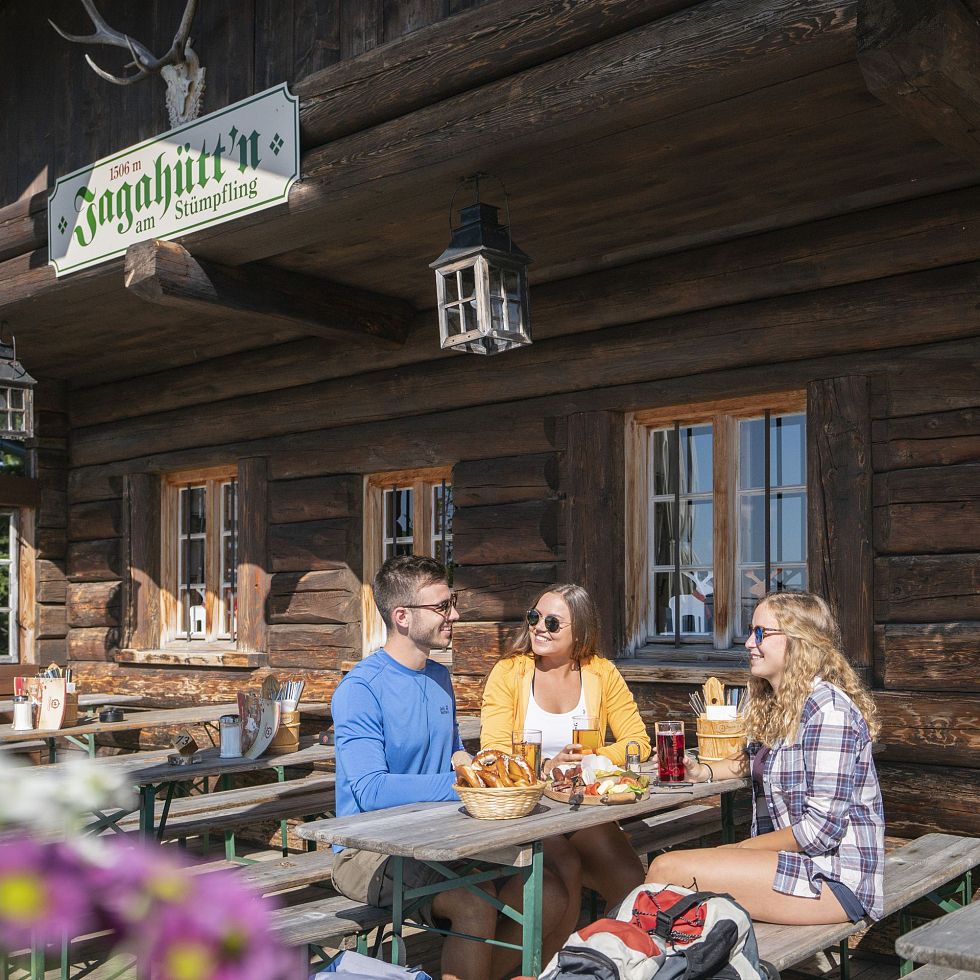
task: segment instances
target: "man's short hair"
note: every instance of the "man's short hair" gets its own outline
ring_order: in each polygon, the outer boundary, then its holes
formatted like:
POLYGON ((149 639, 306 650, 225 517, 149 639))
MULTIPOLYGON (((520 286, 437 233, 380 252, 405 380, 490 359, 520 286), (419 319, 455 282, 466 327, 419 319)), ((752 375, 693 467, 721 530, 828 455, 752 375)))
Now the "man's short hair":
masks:
POLYGON ((373 593, 376 604, 387 627, 392 628, 391 614, 396 607, 410 605, 416 602, 419 592, 429 585, 448 579, 446 567, 432 558, 425 556, 404 555, 392 557, 386 560, 376 575, 373 586, 373 593))

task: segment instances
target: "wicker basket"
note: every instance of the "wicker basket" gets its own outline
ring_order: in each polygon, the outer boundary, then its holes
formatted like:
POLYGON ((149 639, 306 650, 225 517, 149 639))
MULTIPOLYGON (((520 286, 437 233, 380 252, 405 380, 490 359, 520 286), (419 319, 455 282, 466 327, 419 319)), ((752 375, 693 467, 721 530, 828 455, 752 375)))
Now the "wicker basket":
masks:
POLYGON ((739 719, 733 720, 709 720, 703 715, 697 719, 697 734, 700 760, 710 763, 718 762, 736 757, 744 748, 746 743, 746 734, 743 721, 739 719))
POLYGON ((474 788, 458 785, 454 787, 469 814, 478 819, 512 819, 526 816, 533 810, 540 800, 544 790, 544 783, 540 782, 532 786, 474 788))

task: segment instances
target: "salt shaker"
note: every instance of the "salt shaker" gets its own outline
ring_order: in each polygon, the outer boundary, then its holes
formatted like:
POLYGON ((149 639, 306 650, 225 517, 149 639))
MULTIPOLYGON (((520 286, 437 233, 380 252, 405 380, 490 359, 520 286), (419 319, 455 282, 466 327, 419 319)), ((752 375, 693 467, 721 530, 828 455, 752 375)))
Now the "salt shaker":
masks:
POLYGON ((34 726, 33 719, 33 707, 29 698, 25 695, 16 695, 13 699, 13 722, 12 726, 14 731, 26 731, 33 730, 34 726))
POLYGON ((626 750, 626 768, 631 771, 638 772, 640 764, 640 746, 637 741, 632 740, 627 743, 626 750))
POLYGON ((219 758, 237 758, 241 756, 241 731, 239 715, 224 715, 219 718, 220 745, 219 758))

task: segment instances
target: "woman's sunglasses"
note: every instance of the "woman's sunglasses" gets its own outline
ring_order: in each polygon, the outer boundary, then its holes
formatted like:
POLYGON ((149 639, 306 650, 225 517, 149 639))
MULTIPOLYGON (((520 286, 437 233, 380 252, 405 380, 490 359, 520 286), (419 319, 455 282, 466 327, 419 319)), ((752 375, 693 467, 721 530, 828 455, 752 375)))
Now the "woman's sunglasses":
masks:
POLYGON ((749 636, 754 638, 755 646, 760 647, 766 636, 774 634, 783 634, 783 631, 775 628, 767 628, 760 626, 750 627, 749 636))
POLYGON ((536 627, 539 623, 543 621, 545 630, 550 633, 555 633, 570 625, 569 623, 562 623, 556 616, 552 615, 543 616, 537 609, 532 609, 527 611, 526 616, 526 621, 530 627, 536 627))

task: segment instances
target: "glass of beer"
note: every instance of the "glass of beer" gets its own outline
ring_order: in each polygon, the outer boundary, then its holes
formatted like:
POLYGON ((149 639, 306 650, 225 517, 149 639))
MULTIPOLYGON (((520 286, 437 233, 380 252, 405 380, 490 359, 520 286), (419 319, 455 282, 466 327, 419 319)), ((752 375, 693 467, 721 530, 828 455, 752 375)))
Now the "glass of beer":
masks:
POLYGON ((583 754, 598 754, 603 746, 602 734, 599 729, 599 724, 597 718, 582 715, 572 717, 572 733, 571 742, 582 746, 583 754))
POLYGON ((685 748, 684 721, 663 721, 655 723, 656 745, 658 758, 659 778, 661 783, 683 782, 685 778, 684 756, 685 748))
POLYGON ((535 778, 541 780, 541 765, 542 731, 525 729, 512 732, 513 755, 523 758, 534 774, 535 778))

